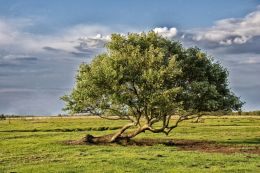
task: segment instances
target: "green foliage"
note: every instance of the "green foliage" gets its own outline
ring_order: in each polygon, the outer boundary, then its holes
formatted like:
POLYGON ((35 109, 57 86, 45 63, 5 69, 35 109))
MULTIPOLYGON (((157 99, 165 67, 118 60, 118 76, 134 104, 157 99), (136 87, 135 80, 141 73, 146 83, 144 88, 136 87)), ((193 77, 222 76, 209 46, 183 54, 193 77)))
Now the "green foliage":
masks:
POLYGON ((214 59, 201 51, 198 47, 187 49, 183 55, 177 57, 178 64, 178 68, 182 69, 182 75, 180 80, 183 91, 180 98, 183 102, 184 109, 186 110, 190 109, 195 110, 198 112, 227 111, 235 110, 236 111, 240 110, 243 104, 230 90, 228 86, 228 74, 227 70, 220 65, 220 63, 214 61, 214 59))
POLYGON ((137 119, 141 117, 145 117, 149 119, 157 118, 159 120, 163 119, 166 115, 178 114, 180 110, 187 112, 194 112, 198 113, 202 112, 223 111, 240 110, 243 103, 229 89, 227 80, 228 74, 227 70, 198 48, 190 48, 186 49, 178 42, 171 41, 161 37, 152 32, 137 34, 131 33, 126 36, 117 34, 113 34, 110 42, 106 45, 107 49, 107 53, 97 55, 89 65, 84 63, 80 65, 76 79, 76 85, 71 94, 61 97, 66 103, 65 110, 74 113, 81 113, 85 112, 98 115, 116 115, 122 118, 131 117, 137 119))

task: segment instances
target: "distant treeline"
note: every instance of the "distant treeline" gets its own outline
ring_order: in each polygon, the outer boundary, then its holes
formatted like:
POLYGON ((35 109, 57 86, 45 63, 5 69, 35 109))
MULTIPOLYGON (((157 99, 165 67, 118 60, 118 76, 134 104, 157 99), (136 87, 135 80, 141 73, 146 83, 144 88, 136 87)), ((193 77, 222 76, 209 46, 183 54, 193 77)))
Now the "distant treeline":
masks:
MULTIPOLYGON (((4 114, 0 114, 0 120, 4 120, 8 118, 10 119, 17 118, 24 119, 29 117, 33 118, 36 117, 40 117, 42 116, 32 115, 16 115, 4 114)), ((56 115, 59 116, 61 115, 56 115)))
POLYGON ((17 118, 30 117, 36 117, 38 116, 28 115, 14 115, 4 114, 0 114, 0 119, 3 119, 1 120, 8 118, 17 118))
MULTIPOLYGON (((28 115, 12 115, 4 114, 0 114, 0 120, 5 120, 7 118, 19 118, 32 117, 36 117, 38 116, 28 115)), ((233 112, 230 114, 227 115, 256 115, 260 116, 260 110, 255 110, 257 111, 249 111, 245 112, 247 111, 241 112, 233 112)), ((52 115, 53 118, 53 116, 56 117, 54 116, 61 117, 66 117, 70 115, 57 114, 59 115, 52 115)))
MULTIPOLYGON (((0 114, 0 119, 11 118, 18 118, 33 117, 31 118, 36 117, 49 117, 47 116, 32 115, 22 115, 8 114, 0 114)), ((64 114, 59 114, 57 115, 50 115, 48 116, 55 117, 65 117, 70 115, 64 114)))
POLYGON ((232 115, 260 115, 260 110, 255 110, 257 111, 251 111, 245 112, 247 111, 243 112, 232 112, 232 115))

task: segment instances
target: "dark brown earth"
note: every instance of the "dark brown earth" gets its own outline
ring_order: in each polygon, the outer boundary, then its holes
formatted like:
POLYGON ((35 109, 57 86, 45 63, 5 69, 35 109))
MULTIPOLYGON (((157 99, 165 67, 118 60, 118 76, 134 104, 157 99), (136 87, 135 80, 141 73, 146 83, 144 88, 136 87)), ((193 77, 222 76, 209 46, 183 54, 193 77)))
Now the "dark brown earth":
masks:
MULTIPOLYGON (((213 153, 221 153, 228 154, 237 153, 258 154, 260 155, 260 150, 259 146, 252 146, 230 145, 226 145, 218 143, 214 141, 196 140, 192 140, 170 139, 154 139, 142 138, 144 139, 127 140, 123 140, 119 142, 116 143, 117 144, 127 146, 151 146, 160 144, 168 146, 174 146, 178 148, 179 150, 194 151, 213 153)), ((81 140, 76 140, 78 141, 69 140, 71 141, 66 141, 63 143, 70 145, 115 145, 115 143, 91 143, 87 143, 81 140)))
POLYGON ((217 143, 213 141, 203 141, 185 140, 175 140, 175 146, 179 148, 181 150, 198 151, 205 152, 212 152, 229 154, 236 153, 243 153, 256 154, 260 154, 260 150, 259 146, 250 146, 232 145, 227 145, 217 143))

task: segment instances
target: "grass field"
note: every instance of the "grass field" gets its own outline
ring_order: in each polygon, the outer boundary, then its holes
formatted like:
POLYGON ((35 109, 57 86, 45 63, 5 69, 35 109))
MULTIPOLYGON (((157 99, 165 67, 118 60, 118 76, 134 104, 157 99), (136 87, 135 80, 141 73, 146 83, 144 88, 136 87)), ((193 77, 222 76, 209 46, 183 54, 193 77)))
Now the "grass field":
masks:
POLYGON ((74 172, 143 172, 190 172, 194 173, 199 172, 251 172, 255 173, 260 172, 260 116, 233 116, 231 117, 207 117, 203 123, 184 122, 169 135, 146 133, 137 136, 137 138, 170 139, 177 141, 185 140, 190 141, 194 140, 208 142, 214 141, 215 148, 211 149, 206 147, 199 148, 197 147, 192 148, 175 145, 176 146, 166 146, 162 144, 158 144, 150 146, 124 146, 116 144, 110 145, 67 145, 63 141, 80 139, 87 133, 98 135, 113 133, 122 125, 126 123, 125 121, 112 121, 93 118, 66 118, 62 117, 50 118, 28 118, 5 120, 0 121, 0 172, 74 172), (221 147, 226 149, 222 152, 221 147))

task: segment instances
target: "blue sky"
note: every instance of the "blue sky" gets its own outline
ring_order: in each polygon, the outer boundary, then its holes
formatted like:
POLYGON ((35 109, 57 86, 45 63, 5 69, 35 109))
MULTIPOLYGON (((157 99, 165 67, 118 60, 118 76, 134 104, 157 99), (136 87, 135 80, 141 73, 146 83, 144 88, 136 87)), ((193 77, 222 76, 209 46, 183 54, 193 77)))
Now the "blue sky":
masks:
POLYGON ((158 0, 124 0, 126 1, 118 0, 97 0, 93 1, 85 0, 79 0, 75 1, 71 0, 44 0, 0 0, 0 14, 2 17, 13 18, 28 18, 34 20, 38 24, 33 27, 33 32, 47 33, 55 30, 58 32, 59 29, 63 27, 68 27, 79 24, 100 24, 109 26, 118 25, 122 25, 134 27, 141 29, 162 26, 176 26, 187 29, 195 27, 203 27, 212 25, 214 21, 225 18, 236 17, 242 17, 255 9, 259 2, 260 1, 240 0, 221 0, 217 1, 203 0, 189 1, 191 0, 165 0, 158 2, 158 0))
POLYGON ((186 46, 198 46, 221 62, 230 72, 230 85, 237 95, 241 96, 241 99, 247 102, 244 107, 245 110, 253 110, 260 109, 260 94, 258 90, 260 86, 259 76, 260 72, 260 0, 221 0, 217 1, 207 0, 165 0, 161 1, 149 0, 97 0, 93 1, 83 0, 10 0, 0 0, 0 113, 13 114, 29 114, 44 115, 61 113, 63 103, 58 99, 73 87, 75 73, 79 64, 83 62, 89 62, 97 54, 104 51, 104 45, 109 39, 109 35, 115 32, 125 34, 129 32, 139 32, 153 30, 166 37, 173 40, 179 40, 186 46))

